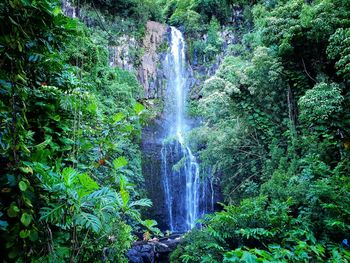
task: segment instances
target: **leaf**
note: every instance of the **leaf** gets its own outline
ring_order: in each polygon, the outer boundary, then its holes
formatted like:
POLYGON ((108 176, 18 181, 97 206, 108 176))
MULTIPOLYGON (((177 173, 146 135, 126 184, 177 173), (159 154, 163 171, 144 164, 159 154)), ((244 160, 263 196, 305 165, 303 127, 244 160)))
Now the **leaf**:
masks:
POLYGON ((41 208, 40 213, 41 216, 39 220, 43 220, 54 224, 60 222, 60 220, 62 220, 64 215, 64 211, 65 203, 62 204, 57 206, 51 204, 51 207, 45 207, 41 208))
POLYGON ((242 260, 244 261, 242 262, 249 263, 256 263, 257 261, 257 257, 249 252, 245 251, 244 251, 242 256, 241 259, 242 260))
POLYGON ((144 220, 142 223, 145 227, 149 228, 153 227, 157 225, 157 221, 148 219, 144 220))
POLYGON ((7 221, 1 220, 0 221, 0 230, 6 231, 5 230, 7 229, 8 225, 9 225, 7 221))
POLYGON ((11 174, 7 174, 6 177, 7 175, 7 181, 9 186, 11 187, 16 185, 17 184, 16 179, 16 177, 15 176, 11 174))
POLYGON ((119 113, 116 114, 112 117, 113 121, 114 124, 120 121, 125 118, 125 115, 124 114, 119 112, 119 113))
POLYGON ((27 230, 21 230, 19 234, 20 238, 24 238, 23 239, 28 237, 29 235, 29 231, 27 230))
POLYGON ((107 196, 109 196, 114 193, 109 189, 111 188, 105 187, 104 187, 100 189, 91 193, 88 198, 92 199, 96 199, 101 198, 107 196))
POLYGON ((61 14, 61 8, 58 6, 56 6, 52 12, 54 16, 58 16, 57 15, 61 14))
POLYGON ((24 181, 20 181, 19 183, 19 187, 22 192, 23 190, 23 192, 27 190, 28 186, 24 181))
POLYGON ((14 248, 8 253, 8 257, 11 259, 12 259, 16 258, 18 255, 18 250, 14 248))
POLYGON ((86 173, 82 174, 80 174, 78 175, 79 181, 81 185, 80 189, 77 190, 79 198, 85 196, 89 194, 95 190, 99 188, 98 184, 86 173))
POLYGON ((121 168, 127 165, 128 163, 128 161, 123 157, 118 157, 118 158, 113 160, 113 165, 115 170, 116 168, 116 170, 121 168))
POLYGON ((31 153, 27 146, 25 144, 21 143, 20 146, 22 151, 23 150, 25 153, 30 154, 31 153))
POLYGON ((239 259, 242 254, 241 248, 238 248, 238 249, 231 251, 225 253, 224 256, 224 262, 239 262, 239 259))
POLYGON ((122 197, 123 207, 126 207, 130 199, 130 197, 129 192, 123 189, 120 191, 121 199, 122 197))
POLYGON ((19 168, 23 173, 27 174, 31 173, 29 174, 33 174, 33 169, 31 167, 27 166, 28 167, 19 167, 19 168))
POLYGON ((27 213, 23 213, 20 220, 24 226, 25 225, 27 227, 29 226, 32 220, 32 215, 31 215, 27 213))
POLYGON ((141 103, 137 103, 134 105, 134 109, 137 115, 140 115, 145 108, 141 103))
POLYGON ((11 22, 12 23, 17 26, 20 27, 20 26, 12 17, 8 16, 8 17, 11 22))
POLYGON ((11 217, 16 217, 17 215, 20 211, 20 210, 16 204, 15 202, 12 202, 8 210, 7 211, 8 216, 11 217))
POLYGON ((27 197, 24 196, 23 199, 24 204, 28 207, 32 208, 33 206, 31 200, 27 197))
POLYGON ((79 174, 75 169, 71 167, 66 167, 68 168, 64 168, 62 172, 62 175, 64 179, 66 186, 71 186, 77 182, 78 178, 78 174, 79 174))
POLYGON ((97 233, 101 230, 102 226, 101 222, 98 217, 90 213, 82 212, 80 214, 76 215, 75 222, 76 220, 76 224, 80 225, 88 229, 90 229, 96 233, 97 233))
POLYGON ((132 132, 134 130, 134 126, 130 124, 127 124, 129 125, 125 125, 123 128, 123 131, 128 132, 132 132))
POLYGON ((142 199, 131 202, 129 206, 131 207, 136 206, 147 207, 151 207, 152 205, 152 201, 149 199, 145 198, 143 199, 142 199))
POLYGON ((48 145, 50 145, 48 144, 52 141, 52 137, 50 135, 50 137, 41 143, 36 145, 35 147, 39 150, 45 149, 44 148, 48 145))

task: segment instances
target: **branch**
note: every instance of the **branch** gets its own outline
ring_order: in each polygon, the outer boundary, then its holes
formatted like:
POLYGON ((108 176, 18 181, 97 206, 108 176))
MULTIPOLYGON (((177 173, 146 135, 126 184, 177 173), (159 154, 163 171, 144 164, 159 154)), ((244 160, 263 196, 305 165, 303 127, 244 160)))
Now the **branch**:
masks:
POLYGON ((318 82, 312 77, 311 76, 308 72, 305 65, 304 60, 302 57, 302 61, 305 73, 309 76, 308 77, 316 83, 318 82))

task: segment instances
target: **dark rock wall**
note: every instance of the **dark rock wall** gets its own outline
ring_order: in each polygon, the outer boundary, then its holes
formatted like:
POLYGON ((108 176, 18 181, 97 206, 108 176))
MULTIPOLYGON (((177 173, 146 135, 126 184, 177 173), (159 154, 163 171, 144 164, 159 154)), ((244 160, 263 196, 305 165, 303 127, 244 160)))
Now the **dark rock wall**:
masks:
POLYGON ((143 128, 142 135, 142 142, 141 147, 143 155, 142 156, 142 169, 143 175, 145 179, 145 185, 147 193, 147 197, 151 199, 154 205, 150 208, 145 216, 157 220, 160 229, 166 229, 167 215, 167 210, 165 206, 165 197, 162 186, 161 165, 162 167, 160 152, 161 154, 162 143, 161 139, 164 128, 162 125, 161 119, 156 119, 151 123, 143 128))

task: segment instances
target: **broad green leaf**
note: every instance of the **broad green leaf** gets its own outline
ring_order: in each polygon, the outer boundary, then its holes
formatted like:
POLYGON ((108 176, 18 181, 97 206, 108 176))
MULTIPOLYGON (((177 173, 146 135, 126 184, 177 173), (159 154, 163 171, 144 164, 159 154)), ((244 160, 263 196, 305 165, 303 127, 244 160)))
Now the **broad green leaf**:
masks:
POLYGON ((239 259, 242 255, 242 251, 239 247, 238 249, 231 251, 225 253, 224 256, 224 262, 239 262, 239 259))
POLYGON ((141 199, 131 202, 129 206, 131 207, 135 206, 146 207, 151 207, 152 205, 152 201, 150 199, 144 198, 145 199, 141 199))
POLYGON ((157 226, 157 221, 148 219, 147 219, 143 221, 142 222, 142 223, 145 227, 150 228, 156 226, 157 226))
POLYGON ((141 103, 137 103, 134 105, 134 109, 137 115, 140 115, 145 108, 144 107, 141 103))
POLYGON ((113 165, 115 170, 116 168, 116 170, 121 168, 127 165, 128 163, 128 162, 125 158, 121 156, 122 157, 119 157, 113 160, 113 165))
POLYGON ((91 193, 95 190, 99 188, 98 184, 86 173, 82 174, 79 174, 78 176, 81 186, 77 191, 80 198, 90 194, 91 193))
POLYGON ((242 260, 244 261, 242 262, 249 263, 256 263, 257 261, 257 257, 251 253, 246 251, 244 251, 242 256, 241 259, 242 260))
POLYGON ((16 217, 20 211, 20 210, 16 204, 14 201, 13 204, 12 202, 8 210, 7 211, 8 216, 11 217, 16 217))
POLYGON ((112 118, 114 123, 120 122, 121 120, 125 118, 125 115, 122 113, 120 112, 114 115, 113 116, 112 118))
POLYGON ((65 211, 64 209, 66 205, 64 203, 60 205, 53 205, 52 203, 51 207, 45 207, 41 208, 40 213, 41 216, 39 220, 43 220, 46 222, 54 223, 58 223, 62 218, 64 215, 65 211))
POLYGON ((24 226, 25 225, 27 227, 29 226, 32 220, 32 215, 31 215, 27 213, 23 213, 20 220, 24 226))
POLYGON ((25 181, 20 181, 19 183, 19 187, 22 192, 23 190, 23 192, 27 190, 28 186, 27 183, 23 182, 25 181))
POLYGON ((27 230, 21 230, 19 234, 20 238, 24 238, 23 239, 28 237, 30 232, 27 230))
POLYGON ((126 207, 130 199, 130 195, 128 191, 123 189, 120 191, 120 194, 123 202, 123 206, 126 207))
POLYGON ((63 177, 66 185, 69 187, 74 185, 78 180, 78 174, 79 174, 74 168, 70 167, 67 167, 63 169, 62 174, 63 177))

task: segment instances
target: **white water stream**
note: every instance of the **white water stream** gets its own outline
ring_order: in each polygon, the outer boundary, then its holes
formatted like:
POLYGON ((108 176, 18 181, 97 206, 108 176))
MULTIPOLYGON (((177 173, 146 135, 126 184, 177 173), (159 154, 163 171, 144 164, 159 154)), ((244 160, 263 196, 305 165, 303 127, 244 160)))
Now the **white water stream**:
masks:
POLYGON ((172 147, 164 143, 161 151, 163 184, 169 219, 169 226, 171 231, 179 231, 188 230, 194 227, 196 219, 200 216, 199 212, 200 202, 200 189, 201 187, 199 173, 199 165, 196 158, 192 153, 184 137, 189 128, 184 114, 187 91, 187 75, 185 55, 185 44, 182 33, 174 27, 171 27, 171 45, 165 62, 168 72, 168 79, 167 96, 169 96, 165 103, 166 119, 169 127, 167 137, 172 140, 172 147), (181 167, 176 171, 169 166, 169 155, 176 155, 181 167), (174 187, 181 187, 180 189, 174 189, 174 187), (185 187, 180 186, 185 183, 185 187))

